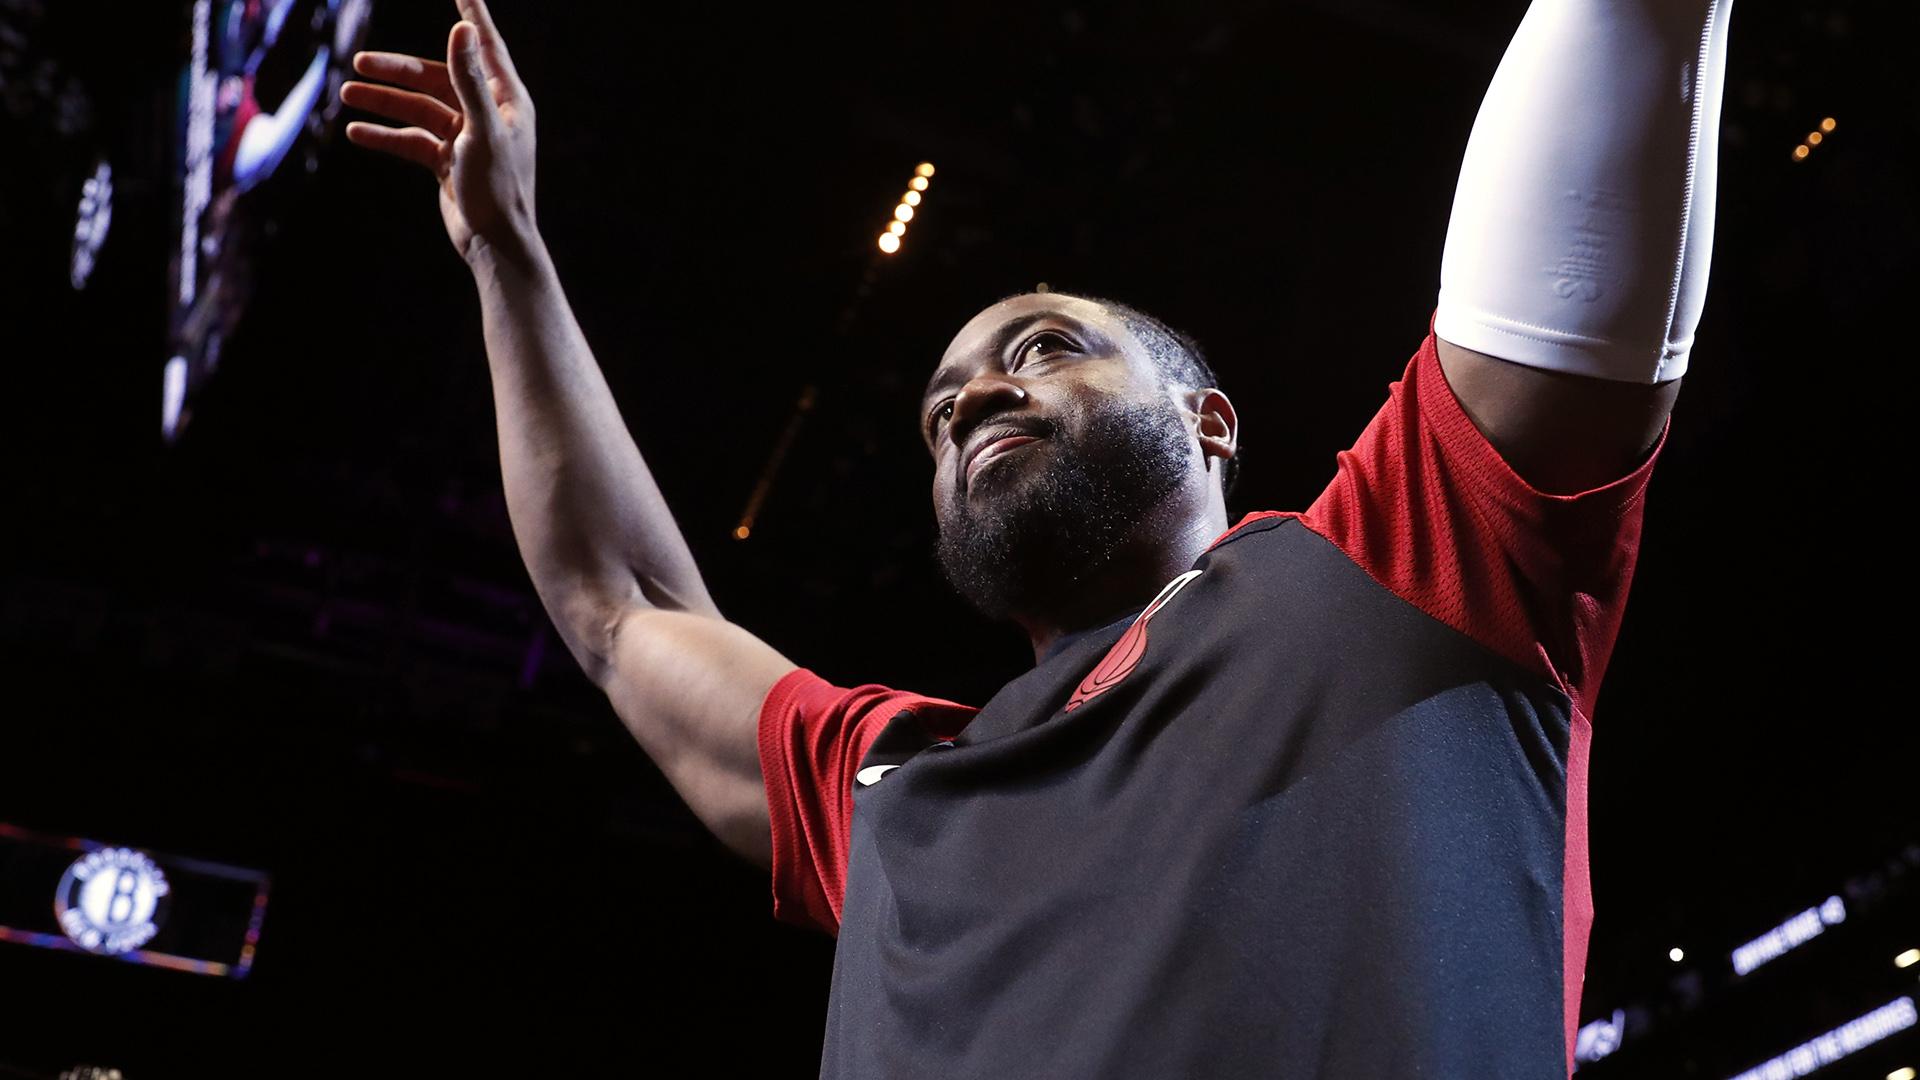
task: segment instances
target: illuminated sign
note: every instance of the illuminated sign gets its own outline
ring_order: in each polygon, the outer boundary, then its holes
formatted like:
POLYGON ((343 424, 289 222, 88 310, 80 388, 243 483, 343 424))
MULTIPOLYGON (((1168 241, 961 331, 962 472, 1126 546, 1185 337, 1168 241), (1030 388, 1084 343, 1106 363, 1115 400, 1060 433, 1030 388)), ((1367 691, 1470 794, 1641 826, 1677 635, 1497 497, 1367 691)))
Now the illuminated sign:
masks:
POLYGON ((83 182, 81 199, 78 208, 70 260, 70 284, 76 291, 85 288, 111 225, 113 189, 111 165, 102 159, 97 164, 94 174, 83 182))
POLYGON ((246 978, 255 961, 271 883, 264 872, 190 857, 35 832, 0 821, 0 942, 95 956, 110 960, 212 976, 246 978))
POLYGON ((1830 896, 1821 906, 1805 910, 1757 938, 1735 949, 1732 955, 1733 967, 1737 974, 1744 975, 1761 965, 1821 934, 1826 926, 1841 923, 1846 917, 1844 902, 1837 896, 1830 896))
POLYGON ((1577 1062, 1588 1063, 1600 1060, 1618 1049, 1623 1039, 1625 1014, 1624 1009, 1616 1009, 1610 1018, 1599 1019, 1582 1026, 1577 1033, 1574 1057, 1577 1062))
POLYGON ((1904 996, 1840 1027, 1819 1036, 1736 1076, 1731 1080, 1789 1080, 1803 1076, 1903 1030, 1913 1027, 1918 1019, 1913 998, 1904 996))
POLYGON ((105 954, 122 954, 140 948, 153 938, 165 916, 170 887, 160 867, 144 854, 126 848, 103 848, 84 855, 68 867, 57 888, 54 907, 57 920, 69 939, 88 951, 105 954))

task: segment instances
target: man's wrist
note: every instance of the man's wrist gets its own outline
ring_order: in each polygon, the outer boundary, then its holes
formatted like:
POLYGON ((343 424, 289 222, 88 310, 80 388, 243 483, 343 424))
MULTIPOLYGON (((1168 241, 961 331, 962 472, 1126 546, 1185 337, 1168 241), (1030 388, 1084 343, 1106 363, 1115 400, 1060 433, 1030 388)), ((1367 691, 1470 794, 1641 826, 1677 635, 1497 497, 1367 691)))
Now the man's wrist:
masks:
POLYGON ((506 277, 524 278, 542 272, 548 265, 548 255, 544 242, 535 225, 530 222, 523 226, 505 231, 496 236, 474 235, 462 256, 480 284, 506 277))

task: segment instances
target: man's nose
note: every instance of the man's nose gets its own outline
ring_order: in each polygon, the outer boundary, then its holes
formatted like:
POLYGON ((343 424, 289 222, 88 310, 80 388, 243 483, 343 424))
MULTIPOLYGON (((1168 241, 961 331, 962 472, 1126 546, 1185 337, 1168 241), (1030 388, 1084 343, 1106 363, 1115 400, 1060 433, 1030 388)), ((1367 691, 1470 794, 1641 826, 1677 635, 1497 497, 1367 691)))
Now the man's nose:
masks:
POLYGON ((953 412, 948 425, 949 436, 956 445, 963 445, 968 434, 982 422, 1001 412, 1020 408, 1026 402, 1027 392, 1013 376, 996 372, 976 376, 963 386, 953 402, 953 412))

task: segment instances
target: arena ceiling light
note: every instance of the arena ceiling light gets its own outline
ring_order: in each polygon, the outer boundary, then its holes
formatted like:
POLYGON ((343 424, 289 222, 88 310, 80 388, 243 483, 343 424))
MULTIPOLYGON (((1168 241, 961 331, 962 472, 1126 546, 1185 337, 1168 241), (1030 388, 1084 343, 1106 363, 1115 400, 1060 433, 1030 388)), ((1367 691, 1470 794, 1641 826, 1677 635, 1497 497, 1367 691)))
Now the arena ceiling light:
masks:
POLYGON ((1836 120, 1830 116, 1821 120, 1816 130, 1809 133, 1792 153, 1792 160, 1798 162, 1806 160, 1814 148, 1822 144, 1826 135, 1832 132, 1836 126, 1836 120))
POLYGON ((893 209, 891 221, 884 232, 879 235, 876 242, 881 252, 891 255, 900 249, 905 236, 907 224, 915 217, 915 208, 920 206, 935 170, 930 162, 922 162, 915 168, 915 174, 909 181, 907 190, 893 209))

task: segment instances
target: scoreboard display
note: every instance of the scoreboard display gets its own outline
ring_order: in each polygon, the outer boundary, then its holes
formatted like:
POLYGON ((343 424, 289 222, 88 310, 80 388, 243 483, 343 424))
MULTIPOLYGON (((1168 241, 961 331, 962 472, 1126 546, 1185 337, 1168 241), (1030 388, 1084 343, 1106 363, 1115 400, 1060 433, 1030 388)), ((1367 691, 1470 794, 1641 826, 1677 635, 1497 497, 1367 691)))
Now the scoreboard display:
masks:
POLYGON ((338 90, 366 33, 372 0, 169 0, 111 7, 40 0, 0 0, 0 145, 8 146, 7 167, 0 170, 0 238, 9 256, 0 267, 0 292, 15 341, 61 341, 59 357, 83 359, 38 374, 66 398, 88 401, 117 425, 129 422, 108 404, 112 386, 138 381, 141 428, 170 444, 186 430, 199 391, 221 362, 256 285, 262 244, 275 222, 300 213, 303 179, 320 168, 321 152, 339 126, 338 90), (60 377, 83 387, 77 395, 58 385, 60 377), (115 33, 101 34, 101 19, 112 18, 115 33))
POLYGON ((270 187, 290 161, 311 172, 317 167, 316 148, 329 136, 340 107, 337 93, 365 28, 371 0, 194 0, 190 9, 186 51, 175 98, 171 177, 176 209, 177 243, 169 266, 168 354, 162 377, 161 435, 171 442, 189 421, 194 393, 219 365, 222 350, 245 310, 253 280, 253 248, 264 220, 281 209, 255 191, 270 187))

